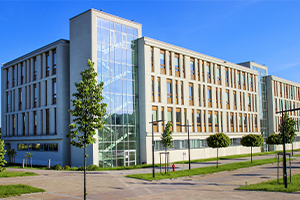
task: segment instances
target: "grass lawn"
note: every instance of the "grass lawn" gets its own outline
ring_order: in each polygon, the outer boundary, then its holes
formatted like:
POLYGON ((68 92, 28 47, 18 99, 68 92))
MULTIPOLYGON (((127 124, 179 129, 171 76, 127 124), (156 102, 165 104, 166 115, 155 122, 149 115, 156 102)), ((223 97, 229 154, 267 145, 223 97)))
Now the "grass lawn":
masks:
POLYGON ((277 183, 277 179, 269 181, 251 185, 246 186, 242 186, 237 189, 244 190, 248 190, 265 191, 282 192, 286 192, 290 193, 292 192, 299 191, 300 189, 300 174, 298 174, 292 176, 292 183, 289 183, 290 178, 289 177, 287 178, 288 182, 288 188, 285 188, 284 184, 283 183, 283 178, 279 179, 279 184, 277 183))
POLYGON ((218 169, 216 166, 212 166, 200 168, 196 168, 189 170, 170 172, 170 174, 163 174, 157 173, 155 174, 155 178, 152 177, 152 173, 146 174, 135 174, 125 176, 128 177, 146 180, 157 180, 173 178, 184 177, 196 175, 201 175, 214 173, 224 171, 229 171, 238 169, 243 168, 251 167, 261 165, 273 163, 274 163, 278 162, 276 158, 272 158, 268 159, 258 160, 253 160, 252 164, 251 161, 233 163, 220 165, 219 165, 218 169))
POLYGON ((33 176, 38 175, 38 174, 31 172, 23 172, 7 171, 2 171, 4 172, 0 172, 0 178, 14 177, 29 176, 33 176))
POLYGON ((299 157, 300 157, 300 154, 295 154, 292 156, 299 157))
POLYGON ((0 185, 0 198, 5 197, 14 196, 18 195, 19 196, 22 194, 34 193, 41 192, 45 192, 45 190, 38 188, 27 185, 19 184, 15 185, 0 185))

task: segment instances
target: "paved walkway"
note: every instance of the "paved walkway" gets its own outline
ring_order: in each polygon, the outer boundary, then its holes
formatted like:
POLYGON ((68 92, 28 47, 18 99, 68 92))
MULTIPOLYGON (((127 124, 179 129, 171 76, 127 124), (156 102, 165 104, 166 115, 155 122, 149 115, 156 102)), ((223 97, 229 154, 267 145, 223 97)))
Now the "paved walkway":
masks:
MULTIPOLYGON (((270 199, 274 200, 291 199, 300 199, 300 192, 296 192, 291 194, 270 192, 246 191, 234 190, 241 185, 252 184, 272 179, 276 179, 277 173, 277 163, 271 164, 218 173, 202 176, 195 176, 188 178, 181 178, 170 180, 164 180, 152 182, 123 177, 125 174, 138 173, 151 173, 152 169, 123 170, 121 171, 102 171, 88 172, 87 179, 87 190, 88 194, 87 199, 181 199, 247 199, 251 200, 270 199)), ((32 171, 37 173, 41 176, 5 178, 0 178, 0 184, 16 184, 21 183, 45 189, 47 191, 43 193, 28 194, 15 197, 5 198, 5 200, 12 199, 24 199, 29 200, 46 199, 48 200, 53 199, 83 199, 83 172, 75 171, 34 170, 14 169, 7 169, 10 171, 32 171)), ((296 160, 292 161, 292 174, 300 174, 300 159, 298 156, 296 160)), ((216 161, 199 164, 193 164, 192 167, 214 165, 216 161)), ((262 156, 254 157, 254 159, 261 159, 275 156, 273 154, 268 156, 262 156)), ((221 160, 220 163, 223 164, 234 161, 234 160, 221 160)), ((235 159, 234 162, 249 160, 250 158, 235 159)), ((189 167, 186 163, 184 167, 189 167)), ((178 165, 178 169, 183 166, 178 165)))

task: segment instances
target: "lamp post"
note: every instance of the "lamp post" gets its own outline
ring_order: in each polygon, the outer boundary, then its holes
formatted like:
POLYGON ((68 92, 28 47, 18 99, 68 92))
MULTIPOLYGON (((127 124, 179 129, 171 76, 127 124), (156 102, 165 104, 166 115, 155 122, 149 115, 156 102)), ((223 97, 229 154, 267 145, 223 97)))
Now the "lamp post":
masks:
POLYGON ((190 146, 189 131, 189 127, 190 127, 193 125, 189 125, 189 121, 187 119, 187 123, 183 125, 179 125, 179 126, 183 126, 188 128, 188 148, 189 162, 189 170, 191 170, 190 159, 190 146))
POLYGON ((158 122, 166 121, 164 119, 160 120, 153 121, 153 114, 152 116, 152 121, 148 123, 150 123, 151 124, 152 122, 152 157, 153 171, 153 178, 155 178, 155 171, 154 156, 154 144, 155 146, 154 141, 154 134, 153 125, 154 123, 158 124, 158 122))

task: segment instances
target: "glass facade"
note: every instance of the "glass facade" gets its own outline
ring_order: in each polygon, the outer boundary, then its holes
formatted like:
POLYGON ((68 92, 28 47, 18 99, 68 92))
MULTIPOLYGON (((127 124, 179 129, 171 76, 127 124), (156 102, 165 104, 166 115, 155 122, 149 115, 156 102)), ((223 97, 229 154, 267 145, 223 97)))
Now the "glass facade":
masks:
MULTIPOLYGON (((126 26, 99 18, 97 18, 97 64, 98 82, 104 82, 104 88, 103 92, 104 102, 107 103, 107 112, 104 118, 106 124, 102 129, 98 131, 99 141, 99 166, 106 167, 124 166, 125 162, 131 165, 135 163, 127 160, 135 156, 125 156, 129 151, 138 153, 139 144, 138 117, 138 104, 137 59, 137 47, 136 43, 137 35, 137 29, 126 26)), ((139 157, 137 154, 136 156, 137 160, 139 157)))

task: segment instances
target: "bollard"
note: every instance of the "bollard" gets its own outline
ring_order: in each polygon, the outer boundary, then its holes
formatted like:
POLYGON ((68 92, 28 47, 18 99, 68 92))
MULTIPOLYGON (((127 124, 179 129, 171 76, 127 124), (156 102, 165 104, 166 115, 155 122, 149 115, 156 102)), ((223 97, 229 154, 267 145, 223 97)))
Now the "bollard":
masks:
POLYGON ((24 168, 24 165, 25 161, 26 160, 22 159, 22 168, 24 168))
POLYGON ((175 170, 175 164, 172 165, 173 171, 174 173, 175 170))
POLYGON ((49 170, 50 168, 50 159, 48 159, 48 166, 47 166, 49 170))

